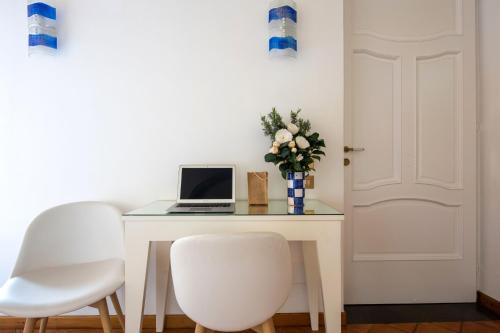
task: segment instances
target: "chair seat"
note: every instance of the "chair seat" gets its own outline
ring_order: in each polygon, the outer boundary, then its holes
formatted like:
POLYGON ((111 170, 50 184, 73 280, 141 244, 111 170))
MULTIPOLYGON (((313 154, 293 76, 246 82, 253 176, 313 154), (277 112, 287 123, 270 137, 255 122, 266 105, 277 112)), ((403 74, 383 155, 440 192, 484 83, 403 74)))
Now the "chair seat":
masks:
POLYGON ((48 268, 32 271, 9 279, 0 290, 0 312, 13 316, 32 318, 40 318, 58 315, 73 311, 94 303, 115 292, 124 282, 124 263, 122 259, 109 259, 109 260, 48 268))

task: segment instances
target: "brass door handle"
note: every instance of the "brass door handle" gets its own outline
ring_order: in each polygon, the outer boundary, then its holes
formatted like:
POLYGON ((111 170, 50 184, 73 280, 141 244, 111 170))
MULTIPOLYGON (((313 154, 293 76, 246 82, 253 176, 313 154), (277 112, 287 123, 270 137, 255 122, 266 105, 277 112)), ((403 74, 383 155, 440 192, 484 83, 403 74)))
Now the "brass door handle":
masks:
POLYGON ((345 153, 353 151, 351 152, 358 152, 365 151, 365 148, 356 148, 345 146, 344 147, 344 151, 345 153))

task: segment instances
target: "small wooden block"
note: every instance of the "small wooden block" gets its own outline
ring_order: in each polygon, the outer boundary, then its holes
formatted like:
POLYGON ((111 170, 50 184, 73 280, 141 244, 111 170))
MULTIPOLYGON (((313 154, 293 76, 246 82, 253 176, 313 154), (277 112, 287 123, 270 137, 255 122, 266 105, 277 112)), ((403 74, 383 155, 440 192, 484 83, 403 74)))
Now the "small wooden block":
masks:
POLYGON ((314 176, 310 175, 305 178, 305 183, 304 185, 306 189, 314 189, 314 176))

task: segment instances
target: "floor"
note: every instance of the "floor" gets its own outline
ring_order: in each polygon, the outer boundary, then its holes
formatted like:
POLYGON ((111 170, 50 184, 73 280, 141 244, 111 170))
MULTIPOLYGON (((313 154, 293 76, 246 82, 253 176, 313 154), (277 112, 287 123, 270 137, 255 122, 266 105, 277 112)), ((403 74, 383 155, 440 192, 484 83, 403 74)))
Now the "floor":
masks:
MULTIPOLYGON (((423 323, 407 323, 385 324, 351 324, 343 327, 342 333, 500 333, 500 321, 473 321, 469 322, 445 322, 423 323)), ((278 327, 275 333, 312 333, 309 327, 278 327)), ((52 329, 45 333, 102 333, 102 330, 90 329, 62 329, 58 330, 52 329)), ((195 329, 168 329, 163 333, 193 333, 195 329)), ((22 333, 22 330, 0 330, 0 333, 22 333)), ((143 330, 143 333, 154 333, 154 330, 143 330)), ((124 333, 120 330, 114 330, 114 333, 124 333)), ((318 333, 324 333, 324 328, 321 328, 318 333)), ((246 331, 243 333, 249 333, 254 331, 246 331)))
POLYGON ((344 306, 348 316, 349 325, 343 329, 343 333, 460 333, 500 333, 500 316, 476 305, 476 303, 433 304, 383 305, 362 305, 344 306))
MULTIPOLYGON (((344 306, 348 316, 349 325, 342 327, 342 333, 500 333, 500 316, 479 307, 474 303, 466 303, 458 304, 425 304, 403 305, 364 305, 344 306)), ((45 333, 103 333, 99 329, 48 329, 45 333)), ((313 333, 309 327, 278 327, 275 333, 313 333)), ((168 329, 163 333, 193 333, 194 329, 168 329)), ((22 329, 0 330, 0 333, 22 333, 22 329)), ((156 333, 151 329, 146 329, 141 333, 156 333)), ((124 333, 120 330, 113 330, 113 333, 124 333)), ((323 326, 318 333, 325 333, 323 326)), ((256 333, 249 330, 242 333, 256 333)), ((209 333, 215 332, 208 330, 209 333)))

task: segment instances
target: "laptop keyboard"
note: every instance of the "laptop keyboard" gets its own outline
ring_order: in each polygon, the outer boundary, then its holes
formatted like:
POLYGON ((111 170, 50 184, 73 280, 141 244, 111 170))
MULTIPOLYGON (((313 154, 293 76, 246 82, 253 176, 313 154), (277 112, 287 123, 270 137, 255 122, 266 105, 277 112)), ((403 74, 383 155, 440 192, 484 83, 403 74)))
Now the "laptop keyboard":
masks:
POLYGON ((177 207, 186 208, 204 208, 223 207, 230 207, 230 203, 179 203, 178 202, 177 207))

